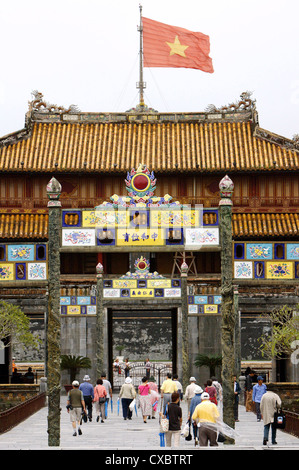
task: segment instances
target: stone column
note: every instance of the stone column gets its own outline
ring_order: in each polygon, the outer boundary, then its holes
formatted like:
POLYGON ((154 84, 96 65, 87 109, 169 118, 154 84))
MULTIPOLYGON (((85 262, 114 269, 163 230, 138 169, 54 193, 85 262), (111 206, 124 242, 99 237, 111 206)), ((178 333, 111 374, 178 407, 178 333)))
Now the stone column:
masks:
POLYGON ((222 376, 223 398, 223 421, 233 429, 235 426, 233 407, 234 403, 233 376, 235 372, 235 323, 234 294, 232 280, 233 276, 232 269, 232 197, 234 185, 230 178, 226 175, 219 184, 221 199, 219 203, 220 220, 219 224, 220 230, 221 256, 221 277, 222 315, 221 343, 222 345, 222 376))
POLYGON ((239 298, 238 300, 239 295, 238 290, 236 286, 234 286, 234 302, 235 324, 235 373, 238 380, 238 377, 241 373, 241 330, 240 319, 239 302, 239 298))
POLYGON ((60 440, 60 362, 61 358, 60 341, 61 330, 60 315, 60 244, 61 222, 61 204, 59 200, 61 192, 61 184, 53 177, 48 184, 47 187, 49 218, 48 264, 48 288, 49 292, 48 299, 47 345, 48 350, 47 355, 47 367, 48 375, 47 379, 48 397, 48 446, 60 446, 60 440))
POLYGON ((187 278, 188 266, 186 262, 184 261, 181 266, 181 299, 182 321, 182 383, 184 391, 189 382, 190 374, 189 349, 189 339, 188 316, 187 288, 187 278))
POLYGON ((96 369, 97 377, 99 378, 104 369, 104 319, 103 296, 103 267, 101 263, 98 263, 96 267, 97 277, 97 281, 96 304, 97 308, 96 319, 96 369))

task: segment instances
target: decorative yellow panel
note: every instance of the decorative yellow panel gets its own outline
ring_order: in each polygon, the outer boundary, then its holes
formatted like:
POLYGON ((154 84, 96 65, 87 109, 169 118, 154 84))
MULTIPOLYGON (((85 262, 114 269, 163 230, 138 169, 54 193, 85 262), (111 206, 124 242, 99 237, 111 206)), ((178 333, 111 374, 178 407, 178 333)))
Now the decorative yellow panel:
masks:
POLYGON ((137 280, 129 279, 116 279, 118 280, 113 280, 113 288, 137 288, 137 280))
POLYGON ((150 210, 150 226, 153 227, 170 228, 174 227, 181 228, 194 228, 199 226, 200 218, 200 214, 199 210, 192 210, 188 209, 180 210, 173 210, 170 209, 166 210, 150 210))
POLYGON ((67 314, 81 314, 81 310, 80 306, 73 305, 69 305, 68 307, 67 305, 67 314))
POLYGON ((204 313, 218 313, 218 305, 215 305, 208 304, 204 305, 204 313))
POLYGON ((294 266, 292 262, 278 261, 268 261, 270 262, 266 262, 266 278, 269 279, 293 279, 294 277, 294 266))
POLYGON ((9 281, 14 280, 14 267, 15 265, 11 263, 0 263, 0 281, 9 281))
POLYGON ((129 211, 123 210, 114 210, 110 208, 106 210, 100 209, 98 210, 82 211, 82 227, 103 227, 107 228, 107 227, 111 228, 118 227, 125 227, 129 225, 129 211))
POLYGON ((125 246, 129 247, 140 246, 161 246, 165 244, 164 231, 157 229, 153 229, 146 228, 142 229, 118 229, 116 237, 116 246, 125 246))
POLYGON ((171 288, 171 279, 148 279, 147 282, 147 287, 150 288, 171 288))
POLYGON ((131 289, 130 293, 130 297, 133 298, 145 298, 154 297, 154 289, 142 288, 138 288, 136 289, 131 289))

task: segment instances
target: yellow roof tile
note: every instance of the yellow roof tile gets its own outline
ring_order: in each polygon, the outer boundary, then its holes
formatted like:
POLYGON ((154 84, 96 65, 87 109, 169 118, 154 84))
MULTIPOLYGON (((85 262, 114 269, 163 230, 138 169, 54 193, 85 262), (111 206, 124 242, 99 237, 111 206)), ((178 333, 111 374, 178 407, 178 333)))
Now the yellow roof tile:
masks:
POLYGON ((0 139, 0 171, 24 171, 43 172, 47 171, 74 172, 94 171, 99 172, 125 172, 143 163, 157 173, 201 171, 205 172, 224 171, 247 171, 299 169, 299 152, 294 148, 264 138, 265 131, 253 130, 251 121, 231 122, 200 122, 183 120, 178 122, 91 122, 85 123, 73 122, 33 122, 27 136, 18 139, 17 133, 9 138, 0 139))

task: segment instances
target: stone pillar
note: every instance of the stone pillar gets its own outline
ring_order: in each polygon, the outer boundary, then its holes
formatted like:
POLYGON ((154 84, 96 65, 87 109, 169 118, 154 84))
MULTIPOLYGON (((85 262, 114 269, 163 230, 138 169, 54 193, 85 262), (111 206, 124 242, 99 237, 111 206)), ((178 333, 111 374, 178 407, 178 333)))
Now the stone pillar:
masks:
POLYGON ((97 281, 96 304, 97 308, 96 319, 96 369, 97 377, 99 378, 104 369, 104 319, 103 296, 103 267, 101 263, 98 263, 96 267, 97 277, 97 281))
POLYGON ((48 299, 47 345, 47 370, 48 375, 47 379, 48 397, 48 446, 60 446, 60 385, 60 362, 61 358, 60 341, 61 330, 60 315, 60 245, 61 223, 61 204, 59 200, 61 192, 61 184, 53 177, 47 185, 47 193, 49 200, 48 204, 49 216, 49 231, 48 254, 48 288, 49 292, 48 299))
POLYGON ((235 371, 235 321, 234 294, 232 280, 233 276, 232 271, 232 201, 231 199, 234 187, 233 183, 230 178, 226 175, 219 184, 221 199, 219 203, 220 220, 219 224, 220 230, 221 256, 221 277, 222 315, 221 341, 222 347, 222 376, 223 398, 223 421, 233 429, 235 426, 233 407, 234 403, 233 378, 235 371))
POLYGON ((188 266, 186 262, 184 261, 181 266, 181 299, 182 321, 182 383, 184 391, 186 387, 189 384, 190 373, 189 350, 189 339, 188 316, 187 288, 187 278, 188 266))
POLYGON ((237 377, 240 376, 241 372, 241 328, 240 321, 239 300, 239 293, 237 288, 235 285, 234 290, 234 302, 235 324, 235 374, 237 377))

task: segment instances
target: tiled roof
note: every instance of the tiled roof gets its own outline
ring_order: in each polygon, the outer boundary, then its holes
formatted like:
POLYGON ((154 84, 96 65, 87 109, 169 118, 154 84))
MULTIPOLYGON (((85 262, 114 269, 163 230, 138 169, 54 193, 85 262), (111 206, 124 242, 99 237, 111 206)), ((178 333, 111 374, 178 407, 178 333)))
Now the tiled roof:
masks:
POLYGON ((36 212, 29 212, 21 210, 15 210, 8 212, 1 210, 0 213, 0 238, 3 239, 21 240, 48 239, 48 213, 44 210, 36 212))
POLYGON ((32 121, 27 133, 16 133, 0 140, 0 171, 58 172, 119 172, 124 173, 142 163, 157 173, 198 171, 204 172, 281 170, 295 170, 299 168, 299 152, 289 143, 284 146, 285 140, 279 138, 253 126, 251 120, 228 122, 222 119, 211 122, 191 120, 186 118, 175 122, 133 122, 129 121, 107 122, 40 122, 32 121))
MULTIPOLYGON (((299 214, 291 213, 233 213, 232 219, 233 239, 261 238, 278 237, 280 238, 298 236, 299 232, 299 214)), ((0 212, 0 239, 9 240, 46 240, 48 237, 48 215, 46 210, 37 210, 34 212, 19 210, 12 210, 8 213, 3 208, 0 212)), ((215 223, 211 218, 211 214, 204 214, 206 224, 215 223)))
POLYGON ((269 237, 285 237, 298 236, 299 232, 299 214, 293 213, 238 213, 234 213, 232 217, 233 233, 234 238, 242 238, 244 239, 252 237, 258 238, 269 237))

